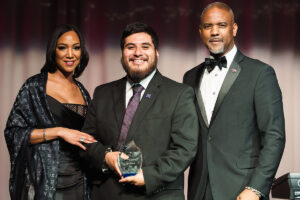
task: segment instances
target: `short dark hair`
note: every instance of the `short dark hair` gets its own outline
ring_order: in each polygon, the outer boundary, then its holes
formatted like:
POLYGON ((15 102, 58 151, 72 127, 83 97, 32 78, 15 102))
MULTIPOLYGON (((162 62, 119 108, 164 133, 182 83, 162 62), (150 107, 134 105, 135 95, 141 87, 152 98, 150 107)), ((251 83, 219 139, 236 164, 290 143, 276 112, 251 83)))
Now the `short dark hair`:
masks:
POLYGON ((205 12, 211 8, 214 7, 216 7, 220 9, 223 9, 229 12, 232 17, 232 21, 233 19, 232 23, 235 23, 235 17, 233 11, 226 3, 220 2, 214 2, 209 4, 203 9, 203 10, 201 14, 201 20, 202 22, 202 18, 205 12))
POLYGON ((89 59, 89 55, 86 48, 84 39, 78 28, 76 26, 68 24, 62 24, 56 28, 49 39, 47 44, 46 57, 46 61, 42 69, 41 68, 41 72, 47 72, 54 73, 57 69, 57 64, 55 60, 56 56, 56 45, 59 38, 65 33, 70 31, 74 31, 77 35, 79 37, 81 50, 81 56, 79 65, 75 68, 73 76, 75 78, 79 77, 87 66, 89 59))
POLYGON ((138 33, 144 32, 150 35, 152 39, 152 41, 154 45, 155 49, 158 49, 159 41, 157 33, 156 33, 152 27, 146 24, 138 22, 134 22, 136 23, 129 24, 126 26, 122 34, 122 36, 120 42, 120 46, 123 51, 124 48, 125 38, 133 34, 138 33))

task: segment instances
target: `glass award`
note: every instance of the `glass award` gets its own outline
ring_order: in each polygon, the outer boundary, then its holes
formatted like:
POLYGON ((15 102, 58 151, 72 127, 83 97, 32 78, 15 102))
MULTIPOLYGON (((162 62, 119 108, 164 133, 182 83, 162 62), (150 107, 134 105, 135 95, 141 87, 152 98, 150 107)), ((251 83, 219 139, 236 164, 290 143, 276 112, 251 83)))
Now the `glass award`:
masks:
POLYGON ((133 176, 137 174, 139 171, 142 165, 142 153, 139 147, 138 148, 134 142, 133 140, 126 145, 125 145, 120 149, 120 153, 118 157, 118 166, 124 178, 129 176, 133 176))

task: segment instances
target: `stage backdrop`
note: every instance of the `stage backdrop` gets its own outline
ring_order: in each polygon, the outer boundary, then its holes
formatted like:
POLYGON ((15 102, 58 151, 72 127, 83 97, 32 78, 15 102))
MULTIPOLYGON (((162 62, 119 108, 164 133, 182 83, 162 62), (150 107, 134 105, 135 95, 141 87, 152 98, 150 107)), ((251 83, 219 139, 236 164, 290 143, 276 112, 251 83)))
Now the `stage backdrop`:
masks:
MULTIPOLYGON (((19 89, 27 78, 39 72, 45 61, 45 53, 46 43, 49 35, 57 25, 64 23, 70 23, 78 26, 84 34, 90 55, 90 64, 80 79, 92 95, 95 86, 120 78, 125 74, 120 64, 120 53, 119 40, 122 30, 126 24, 137 21, 148 23, 158 32, 160 40, 160 56, 158 69, 165 75, 181 83, 184 72, 201 63, 208 54, 199 39, 198 28, 202 7, 213 1, 209 0, 113 0, 106 1, 89 0, 13 0, 2 2, 0 8, 0 106, 1 111, 0 120, 1 129, 0 140, 0 199, 9 200, 8 184, 10 167, 9 157, 3 134, 7 118, 19 89)), ((238 48, 248 56, 259 59, 273 66, 276 72, 283 95, 283 99, 286 124, 286 134, 287 138, 285 152, 276 177, 288 172, 300 172, 299 146, 300 140, 300 108, 299 104, 300 100, 300 58, 299 54, 300 48, 300 0, 251 0, 246 1, 234 0, 225 0, 233 8, 239 28, 236 40, 238 48)))

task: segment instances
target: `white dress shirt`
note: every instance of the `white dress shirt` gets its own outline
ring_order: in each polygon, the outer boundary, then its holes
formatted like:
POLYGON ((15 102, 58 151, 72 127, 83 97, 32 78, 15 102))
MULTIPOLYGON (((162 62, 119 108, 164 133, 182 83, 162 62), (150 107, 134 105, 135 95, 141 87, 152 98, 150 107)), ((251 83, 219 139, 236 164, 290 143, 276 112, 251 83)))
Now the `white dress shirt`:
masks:
MULTIPOLYGON (((140 100, 141 100, 148 85, 152 79, 154 75, 157 70, 155 69, 152 73, 142 80, 141 79, 140 83, 143 87, 144 89, 142 90, 140 100)), ((126 108, 127 108, 130 98, 133 96, 132 83, 130 83, 127 79, 126 86, 126 105, 125 103, 126 108)))
POLYGON ((210 124, 211 119, 214 109, 215 105, 219 92, 221 88, 226 75, 231 64, 237 51, 237 49, 235 45, 225 56, 227 61, 227 67, 220 70, 219 67, 215 67, 214 70, 209 73, 208 73, 207 69, 205 69, 203 75, 201 80, 200 78, 200 90, 205 108, 208 124, 210 124))

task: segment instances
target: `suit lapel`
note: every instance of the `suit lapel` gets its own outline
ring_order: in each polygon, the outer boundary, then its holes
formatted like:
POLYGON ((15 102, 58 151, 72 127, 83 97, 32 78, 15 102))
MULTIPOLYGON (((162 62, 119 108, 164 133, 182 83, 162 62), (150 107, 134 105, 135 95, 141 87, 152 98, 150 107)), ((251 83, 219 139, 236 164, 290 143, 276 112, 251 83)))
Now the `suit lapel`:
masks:
POLYGON ((237 52, 228 71, 224 80, 218 96, 214 109, 210 124, 212 124, 223 101, 225 97, 228 93, 233 84, 238 76, 241 70, 239 63, 243 56, 240 51, 237 51, 237 52))
POLYGON ((205 68, 204 69, 204 65, 202 65, 202 66, 199 70, 196 76, 198 78, 196 78, 194 90, 195 90, 196 98, 199 106, 200 112, 205 123, 207 127, 209 126, 208 123, 207 117, 204 104, 201 92, 200 91, 200 80, 202 80, 203 73, 205 68))
POLYGON ((205 67, 204 68, 204 63, 203 63, 196 67, 197 69, 189 78, 185 80, 185 83, 193 87, 195 93, 198 106, 197 107, 197 113, 200 121, 201 117, 208 128, 208 122, 207 118, 204 104, 202 96, 200 90, 200 81, 202 78, 205 67), (199 107, 199 111, 198 109, 199 107))
POLYGON ((198 86, 195 90, 195 91, 197 102, 199 106, 200 112, 204 121, 206 126, 208 127, 209 125, 208 126, 208 122, 207 118, 204 104, 201 93, 199 88, 198 86))
POLYGON ((126 143, 127 143, 132 140, 135 134, 138 134, 136 130, 146 116, 148 111, 149 110, 159 94, 160 88, 159 88, 162 83, 162 75, 157 71, 152 79, 149 84, 140 102, 132 122, 126 139, 126 143))
POLYGON ((120 131, 121 129, 121 128, 123 120, 125 113, 125 105, 126 81, 126 77, 125 77, 119 81, 115 82, 115 86, 113 89, 113 101, 115 106, 113 107, 115 108, 114 110, 117 121, 118 127, 120 131))

